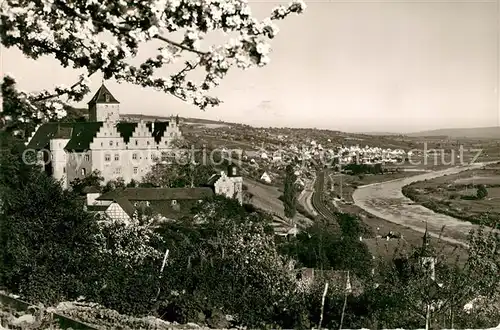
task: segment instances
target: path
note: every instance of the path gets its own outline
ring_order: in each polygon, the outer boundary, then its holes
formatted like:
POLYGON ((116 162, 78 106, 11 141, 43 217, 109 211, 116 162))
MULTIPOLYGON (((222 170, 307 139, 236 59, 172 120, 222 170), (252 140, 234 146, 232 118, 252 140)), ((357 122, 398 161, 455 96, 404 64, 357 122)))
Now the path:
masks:
POLYGON ((426 225, 426 220, 430 236, 439 237, 442 227, 445 226, 441 239, 450 243, 465 246, 466 237, 471 229, 476 229, 480 226, 442 214, 437 213, 420 205, 415 205, 410 199, 405 197, 402 192, 403 187, 414 182, 437 178, 445 175, 458 173, 464 171, 474 169, 478 169, 490 164, 499 162, 478 163, 468 166, 461 166, 394 180, 362 186, 355 190, 352 196, 355 204, 367 212, 373 215, 393 223, 399 224, 424 234, 426 225))

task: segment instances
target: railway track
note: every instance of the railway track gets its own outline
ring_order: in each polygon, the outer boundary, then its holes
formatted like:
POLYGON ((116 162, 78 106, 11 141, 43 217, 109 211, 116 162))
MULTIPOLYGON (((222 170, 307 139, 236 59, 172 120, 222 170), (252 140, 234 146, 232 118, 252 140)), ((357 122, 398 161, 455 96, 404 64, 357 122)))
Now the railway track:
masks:
POLYGON ((312 206, 315 208, 319 215, 328 220, 336 219, 334 213, 330 210, 326 206, 323 201, 323 195, 325 180, 325 171, 318 171, 314 189, 314 192, 312 196, 312 206))

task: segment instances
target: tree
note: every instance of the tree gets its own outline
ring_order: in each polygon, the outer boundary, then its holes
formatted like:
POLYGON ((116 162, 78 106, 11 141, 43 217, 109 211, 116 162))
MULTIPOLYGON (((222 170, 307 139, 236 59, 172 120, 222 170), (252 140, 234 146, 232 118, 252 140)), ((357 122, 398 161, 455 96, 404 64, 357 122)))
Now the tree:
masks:
MULTIPOLYGON (((205 201, 194 210, 196 222, 187 218, 184 222, 174 222, 163 224, 162 235, 170 250, 169 261, 165 272, 170 275, 163 277, 164 294, 160 300, 167 302, 161 313, 178 322, 197 321, 202 313, 209 320, 219 313, 236 316, 238 323, 259 328, 266 324, 273 324, 276 310, 283 311, 288 299, 293 296, 295 288, 295 274, 289 264, 289 259, 278 254, 274 241, 274 233, 268 231, 268 217, 255 213, 250 213, 236 202, 222 197, 215 197, 205 201)), ((229 326, 216 325, 217 328, 229 326)))
POLYGON ((291 257, 298 261, 299 265, 303 267, 331 270, 351 271, 360 277, 365 278, 369 275, 372 268, 372 258, 365 244, 359 241, 359 237, 347 236, 338 232, 338 228, 330 223, 319 221, 313 225, 298 234, 296 238, 280 245, 281 252, 291 257))
POLYGON ((306 7, 302 1, 293 2, 287 7, 280 6, 274 9, 270 17, 262 22, 252 17, 250 7, 246 2, 237 0, 195 1, 150 0, 146 1, 128 0, 120 2, 106 0, 96 3, 90 0, 72 2, 44 0, 39 1, 23 0, 6 0, 1 3, 1 44, 6 47, 18 47, 27 58, 35 59, 45 55, 52 55, 63 66, 86 70, 71 87, 57 86, 53 92, 45 91, 33 94, 23 93, 22 109, 27 117, 50 116, 63 108, 62 102, 53 102, 58 97, 66 96, 69 101, 81 101, 89 89, 89 77, 100 71, 106 79, 112 79, 158 90, 194 104, 202 109, 220 104, 220 100, 206 94, 208 90, 218 85, 232 67, 246 68, 266 65, 269 61, 268 55, 270 48, 266 41, 275 37, 278 31, 273 21, 283 19, 292 13, 302 13, 306 7), (146 42, 157 42, 159 53, 136 66, 128 61, 137 55, 140 46, 146 42), (239 35, 222 44, 202 49, 201 42, 204 36, 223 31, 239 35), (166 78, 156 74, 156 70, 175 62, 186 54, 185 68, 166 78), (197 70, 205 70, 205 78, 198 85, 187 75, 197 70), (181 41, 174 41, 173 36, 177 33, 184 33, 181 41))
POLYGON ((287 165, 284 183, 284 191, 283 200, 284 206, 285 216, 291 219, 295 216, 296 212, 296 206, 297 202, 296 193, 296 186, 295 188, 296 176, 292 165, 287 165))
POLYGON ((127 187, 123 178, 122 177, 116 178, 118 179, 108 181, 101 191, 106 192, 117 190, 122 190, 126 188, 127 187))
POLYGON ((158 163, 153 165, 150 171, 143 177, 142 182, 152 184, 153 186, 167 188, 194 187, 205 185, 210 177, 214 174, 214 168, 210 165, 200 163, 196 164, 191 163, 187 164, 166 164, 158 163))
POLYGON ((55 120, 65 115, 64 111, 60 111, 59 107, 49 112, 44 104, 40 105, 36 111, 27 101, 27 94, 16 89, 16 81, 11 77, 7 76, 3 76, 1 84, 2 96, 3 100, 2 104, 3 108, 0 117, 0 130, 4 131, 14 136, 24 139, 28 138, 35 129, 37 125, 41 123, 44 116, 49 120, 55 120))
POLYGON ((477 188, 477 199, 481 199, 479 200, 486 198, 488 195, 488 191, 485 186, 486 185, 480 184, 477 188))
POLYGON ((83 194, 86 187, 93 187, 98 189, 101 190, 104 179, 101 175, 100 171, 98 170, 94 170, 91 174, 83 178, 84 179, 77 178, 70 182, 70 185, 73 191, 78 194, 83 194))
POLYGON ((497 274, 500 269, 500 237, 494 231, 485 232, 483 226, 478 229, 471 231, 467 240, 468 247, 466 251, 457 249, 454 256, 436 252, 430 254, 435 256, 435 281, 429 278, 427 270, 423 266, 421 257, 428 256, 429 249, 423 246, 414 249, 404 256, 388 261, 383 261, 379 266, 378 287, 369 291, 373 315, 379 322, 378 328, 416 328, 421 327, 425 324, 426 306, 430 304, 432 311, 431 316, 432 326, 443 328, 447 326, 451 328, 484 328, 498 325, 498 314, 482 314, 482 319, 477 315, 464 315, 464 305, 477 298, 481 298, 490 301, 498 301, 500 279, 497 274), (460 257, 466 252, 466 258, 460 257))
POLYGON ((0 174, 0 282, 13 292, 22 294, 26 300, 36 302, 52 303, 67 299, 74 299, 85 291, 86 284, 94 282, 100 275, 95 266, 100 262, 94 253, 98 243, 92 238, 97 231, 94 219, 84 211, 75 194, 62 189, 59 183, 36 167, 28 166, 23 159, 22 144, 3 149, 0 174))

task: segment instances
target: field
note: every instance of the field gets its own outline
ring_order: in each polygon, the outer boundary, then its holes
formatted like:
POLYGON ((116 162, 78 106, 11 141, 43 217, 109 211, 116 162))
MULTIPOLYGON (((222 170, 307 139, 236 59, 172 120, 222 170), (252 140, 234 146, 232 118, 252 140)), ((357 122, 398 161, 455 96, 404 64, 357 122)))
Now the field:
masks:
POLYGON ((482 217, 487 217, 487 223, 491 224, 500 221, 500 168, 496 165, 479 170, 468 171, 427 181, 414 183, 404 188, 405 195, 414 201, 431 209, 437 212, 449 215, 462 220, 478 223, 482 217), (482 199, 477 199, 477 188, 480 184, 484 185, 488 193, 486 197, 482 199))
MULTIPOLYGON (((256 207, 278 217, 277 222, 281 222, 285 219, 283 202, 279 198, 283 193, 276 187, 271 186, 246 178, 245 177, 243 182, 252 196, 249 202, 256 207)), ((311 225, 311 220, 297 212, 294 221, 299 225, 311 225)))

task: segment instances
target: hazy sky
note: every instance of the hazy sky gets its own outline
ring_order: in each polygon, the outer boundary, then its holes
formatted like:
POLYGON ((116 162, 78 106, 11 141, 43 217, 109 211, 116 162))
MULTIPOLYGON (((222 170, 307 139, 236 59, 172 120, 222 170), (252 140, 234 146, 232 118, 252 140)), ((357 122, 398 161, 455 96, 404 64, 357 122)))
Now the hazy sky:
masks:
MULTIPOLYGON (((500 126, 499 93, 499 13, 497 1, 416 1, 393 0, 385 1, 306 1, 308 8, 303 15, 291 17, 279 23, 280 33, 272 42, 271 62, 267 67, 248 71, 234 70, 214 93, 225 102, 220 106, 203 112, 171 96, 139 87, 107 81, 106 85, 121 103, 122 112, 161 115, 178 114, 182 116, 218 119, 261 126, 290 126, 328 128, 349 131, 412 131, 439 128, 491 126, 500 126)), ((61 68, 55 60, 47 57, 36 61, 25 59, 17 49, 2 49, 2 71, 13 74, 22 89, 32 91, 53 87, 57 84, 70 85, 76 81, 78 71, 61 68)), ((251 1, 254 14, 263 19, 278 2, 274 1, 251 1)), ((93 90, 101 85, 101 76, 95 75, 92 80, 93 90)), ((143 56, 155 49, 156 45, 144 45, 143 56)))

